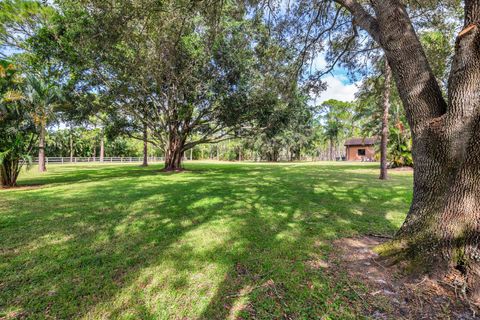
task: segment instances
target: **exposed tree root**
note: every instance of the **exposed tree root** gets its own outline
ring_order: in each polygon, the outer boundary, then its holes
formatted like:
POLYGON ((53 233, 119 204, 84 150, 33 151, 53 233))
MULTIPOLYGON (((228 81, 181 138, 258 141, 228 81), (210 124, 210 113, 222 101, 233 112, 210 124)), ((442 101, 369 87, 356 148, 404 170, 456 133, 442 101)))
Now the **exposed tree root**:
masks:
POLYGON ((349 280, 349 290, 360 297, 362 308, 366 316, 376 319, 475 319, 479 313, 479 307, 467 295, 466 282, 461 271, 451 268, 449 272, 439 276, 417 272, 412 267, 410 261, 405 259, 403 243, 392 241, 387 242, 382 238, 367 236, 364 237, 338 239, 334 242, 335 252, 330 258, 332 262, 340 266, 334 273, 332 268, 328 268, 334 277, 345 276, 344 271, 349 280), (384 255, 388 252, 387 256, 381 256, 374 251, 379 251, 384 255))

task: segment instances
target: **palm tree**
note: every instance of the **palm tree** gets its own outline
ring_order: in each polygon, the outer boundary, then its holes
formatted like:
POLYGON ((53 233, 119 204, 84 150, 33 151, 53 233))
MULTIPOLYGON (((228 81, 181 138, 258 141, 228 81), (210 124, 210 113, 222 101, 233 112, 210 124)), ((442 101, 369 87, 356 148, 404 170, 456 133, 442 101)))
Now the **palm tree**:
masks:
POLYGON ((353 125, 352 126, 353 106, 351 103, 331 99, 322 103, 322 108, 321 108, 323 124, 323 136, 329 143, 329 160, 334 160, 334 147, 338 143, 339 139, 347 135, 349 131, 352 131, 353 125))
POLYGON ((45 157, 45 144, 46 128, 48 124, 54 117, 56 109, 62 100, 62 95, 59 88, 55 83, 48 80, 41 76, 29 75, 26 79, 25 83, 26 85, 24 92, 24 102, 30 105, 34 111, 33 117, 36 125, 39 136, 38 143, 38 164, 39 172, 43 172, 46 171, 45 157))
POLYGON ((30 163, 30 155, 36 136, 35 129, 28 108, 23 107, 20 103, 24 97, 20 91, 21 82, 13 65, 6 61, 0 59, 0 181, 2 187, 12 187, 16 185, 17 178, 24 163, 30 163))

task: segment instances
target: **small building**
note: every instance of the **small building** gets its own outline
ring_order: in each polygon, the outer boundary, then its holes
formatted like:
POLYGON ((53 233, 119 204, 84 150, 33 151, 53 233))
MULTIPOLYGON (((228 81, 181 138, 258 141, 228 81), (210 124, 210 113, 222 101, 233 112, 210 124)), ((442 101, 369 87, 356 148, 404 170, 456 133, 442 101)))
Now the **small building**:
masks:
POLYGON ((346 161, 375 161, 375 145, 377 142, 377 138, 351 138, 346 140, 345 144, 346 150, 346 161))

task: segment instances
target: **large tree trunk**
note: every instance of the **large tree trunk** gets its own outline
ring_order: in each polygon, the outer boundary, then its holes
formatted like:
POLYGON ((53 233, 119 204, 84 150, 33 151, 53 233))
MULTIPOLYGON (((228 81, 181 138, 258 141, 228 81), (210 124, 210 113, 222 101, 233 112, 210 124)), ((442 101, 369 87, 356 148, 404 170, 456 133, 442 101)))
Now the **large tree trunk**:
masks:
POLYGON ((38 171, 41 172, 45 172, 46 170, 45 149, 45 145, 46 127, 45 122, 42 121, 40 125, 39 140, 38 167, 38 171))
POLYGON ((385 79, 382 106, 383 112, 382 122, 381 143, 380 150, 381 156, 380 171, 380 175, 379 179, 384 180, 388 179, 387 158, 387 151, 389 128, 389 122, 388 118, 389 116, 390 102, 391 80, 391 71, 387 59, 385 59, 384 70, 384 77, 385 79))
POLYGON ((381 28, 381 38, 387 53, 412 130, 414 169, 414 194, 411 208, 403 225, 395 238, 405 250, 407 256, 419 261, 439 275, 457 268, 463 273, 473 298, 480 302, 480 287, 477 282, 480 278, 480 253, 478 249, 480 234, 480 33, 476 24, 470 26, 470 22, 466 22, 465 31, 461 33, 457 39, 455 57, 453 61, 448 90, 448 104, 444 101, 440 90, 426 59, 403 6, 393 8, 378 1, 375 6, 379 21, 385 27, 381 28), (398 21, 388 25, 387 21, 398 21))
MULTIPOLYGON (((480 252, 479 248, 480 230, 480 118, 476 124, 463 138, 455 134, 449 138, 443 137, 443 130, 450 130, 443 124, 434 125, 430 128, 432 137, 416 138, 417 147, 414 158, 414 191, 413 200, 407 216, 402 226, 396 235, 394 248, 399 248, 406 258, 413 260, 419 265, 423 266, 437 276, 443 276, 456 269, 460 271, 464 277, 470 296, 480 304, 480 288, 478 284, 480 277, 480 252), (464 150, 455 150, 454 144, 461 148, 466 145, 464 150), (418 146, 430 146, 425 150, 419 150, 418 146), (438 161, 438 166, 432 166, 433 161, 438 161), (462 155, 452 156, 458 152, 462 155), (449 149, 444 147, 450 145, 449 149), (437 139, 432 138, 437 135, 437 139)), ((399 253, 395 250, 390 253, 399 253)))
POLYGON ((480 302, 480 209, 480 0, 465 0, 465 19, 464 28, 457 37, 448 86, 448 101, 444 99, 405 8, 399 0, 371 0, 375 17, 366 11, 360 3, 354 0, 335 0, 343 5, 355 16, 357 24, 371 34, 384 50, 392 70, 399 93, 403 103, 412 133, 414 168, 414 186, 412 203, 405 221, 390 247, 404 253, 403 257, 416 262, 437 276, 454 271, 463 275, 467 292, 476 304, 480 302))
POLYGON ((143 133, 143 161, 142 166, 148 166, 148 129, 146 124, 144 124, 143 133))
POLYGON ((183 171, 182 165, 182 161, 184 153, 185 140, 177 135, 173 133, 170 135, 169 142, 165 156, 165 164, 164 171, 183 171))
POLYGON ((19 160, 17 159, 13 160, 6 158, 4 160, 0 166, 0 174, 1 186, 4 187, 12 187, 16 186, 18 176, 20 171, 20 167, 19 160))

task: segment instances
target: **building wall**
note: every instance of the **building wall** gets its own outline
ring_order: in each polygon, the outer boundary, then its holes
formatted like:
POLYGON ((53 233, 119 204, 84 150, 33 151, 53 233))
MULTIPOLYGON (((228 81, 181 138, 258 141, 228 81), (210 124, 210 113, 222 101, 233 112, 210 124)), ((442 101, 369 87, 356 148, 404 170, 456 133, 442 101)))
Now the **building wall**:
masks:
POLYGON ((361 161, 362 159, 370 161, 374 161, 375 159, 375 153, 374 146, 347 146, 346 149, 347 161, 361 161), (364 149, 365 151, 365 156, 362 156, 358 154, 359 149, 364 149))

